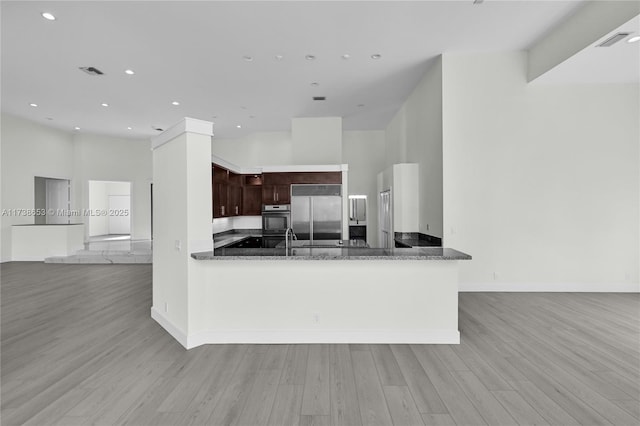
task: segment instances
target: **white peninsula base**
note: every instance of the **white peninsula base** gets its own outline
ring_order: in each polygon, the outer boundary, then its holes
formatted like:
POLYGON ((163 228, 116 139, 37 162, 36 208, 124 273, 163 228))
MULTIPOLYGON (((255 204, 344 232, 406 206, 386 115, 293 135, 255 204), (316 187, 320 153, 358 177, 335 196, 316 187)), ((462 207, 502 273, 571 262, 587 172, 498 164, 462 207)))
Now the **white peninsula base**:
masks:
POLYGON ((188 333, 174 326, 166 315, 156 305, 152 309, 152 316, 187 349, 206 344, 237 343, 376 343, 459 344, 458 319, 458 261, 442 260, 200 260, 190 259, 190 283, 188 301, 188 333))

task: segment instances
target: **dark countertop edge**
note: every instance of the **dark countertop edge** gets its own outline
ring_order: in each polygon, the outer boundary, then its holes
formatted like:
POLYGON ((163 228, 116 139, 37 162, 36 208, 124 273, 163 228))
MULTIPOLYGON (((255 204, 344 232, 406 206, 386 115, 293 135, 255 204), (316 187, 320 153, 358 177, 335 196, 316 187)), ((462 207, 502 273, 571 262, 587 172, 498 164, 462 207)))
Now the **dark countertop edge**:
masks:
POLYGON ((214 256, 212 251, 192 253, 191 257, 196 260, 370 260, 448 260, 472 260, 471 256, 453 249, 448 249, 456 252, 445 255, 434 255, 426 253, 401 253, 385 255, 360 255, 356 254, 352 255, 309 255, 287 256, 267 255, 263 256, 257 255, 222 255, 214 256))
POLYGON ((85 225, 82 223, 72 223, 70 224, 15 224, 10 226, 74 226, 85 225))

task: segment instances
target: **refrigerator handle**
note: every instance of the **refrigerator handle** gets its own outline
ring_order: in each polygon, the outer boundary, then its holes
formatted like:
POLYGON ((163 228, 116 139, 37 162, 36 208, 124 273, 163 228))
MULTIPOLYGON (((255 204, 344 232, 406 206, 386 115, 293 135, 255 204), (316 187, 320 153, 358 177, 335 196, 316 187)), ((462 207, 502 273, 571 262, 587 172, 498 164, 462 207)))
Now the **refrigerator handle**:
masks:
POLYGON ((314 240, 314 216, 313 205, 314 205, 312 197, 309 197, 309 202, 310 230, 310 244, 313 244, 314 240))

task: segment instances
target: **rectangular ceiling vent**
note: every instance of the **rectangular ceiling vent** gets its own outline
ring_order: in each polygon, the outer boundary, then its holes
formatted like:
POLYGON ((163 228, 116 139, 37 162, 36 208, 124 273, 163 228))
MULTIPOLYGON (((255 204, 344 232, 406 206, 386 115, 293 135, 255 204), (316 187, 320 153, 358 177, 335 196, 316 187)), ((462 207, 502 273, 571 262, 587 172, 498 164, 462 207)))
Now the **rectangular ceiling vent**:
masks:
POLYGON ((322 101, 326 100, 326 97, 324 96, 314 96, 313 99, 315 101, 322 101))
POLYGON ((609 47, 618 42, 622 40, 631 34, 632 33, 618 33, 610 37, 601 43, 596 46, 598 47, 609 47))
POLYGON ((95 75, 93 76, 99 75, 103 75, 104 73, 98 69, 94 67, 79 67, 79 69, 90 75, 95 75))

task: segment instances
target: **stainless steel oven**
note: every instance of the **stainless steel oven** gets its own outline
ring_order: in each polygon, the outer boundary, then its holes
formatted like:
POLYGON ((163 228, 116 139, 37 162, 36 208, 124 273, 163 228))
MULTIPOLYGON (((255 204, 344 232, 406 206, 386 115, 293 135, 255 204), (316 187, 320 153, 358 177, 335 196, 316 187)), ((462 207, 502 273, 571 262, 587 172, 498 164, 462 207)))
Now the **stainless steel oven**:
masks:
POLYGON ((291 219, 290 204, 284 204, 282 205, 263 205, 262 214, 262 221, 263 243, 263 247, 274 247, 280 242, 284 241, 284 236, 286 231, 291 225, 291 219))

